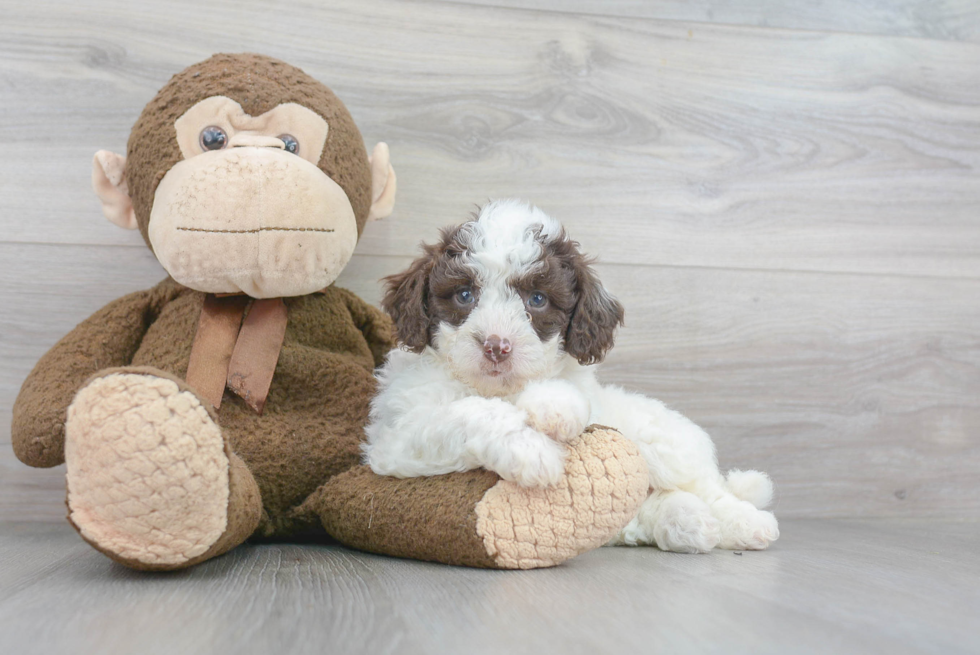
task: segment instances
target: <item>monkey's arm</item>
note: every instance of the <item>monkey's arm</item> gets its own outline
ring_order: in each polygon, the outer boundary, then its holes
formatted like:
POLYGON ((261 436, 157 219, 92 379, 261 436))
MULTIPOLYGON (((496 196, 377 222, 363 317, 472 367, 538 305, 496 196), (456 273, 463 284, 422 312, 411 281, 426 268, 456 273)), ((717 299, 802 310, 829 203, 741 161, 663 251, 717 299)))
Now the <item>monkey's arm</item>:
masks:
POLYGON ((110 303, 81 323, 58 342, 40 359, 23 384, 13 408, 12 441, 15 453, 19 459, 30 466, 47 468, 64 463, 64 432, 67 409, 77 391, 90 376, 102 369, 130 364, 156 312, 154 306, 159 296, 154 289, 129 294, 110 303))
POLYGON ((388 316, 351 292, 342 289, 346 304, 356 325, 367 341, 373 355, 375 366, 379 366, 383 363, 388 352, 396 346, 396 341, 392 321, 388 316))

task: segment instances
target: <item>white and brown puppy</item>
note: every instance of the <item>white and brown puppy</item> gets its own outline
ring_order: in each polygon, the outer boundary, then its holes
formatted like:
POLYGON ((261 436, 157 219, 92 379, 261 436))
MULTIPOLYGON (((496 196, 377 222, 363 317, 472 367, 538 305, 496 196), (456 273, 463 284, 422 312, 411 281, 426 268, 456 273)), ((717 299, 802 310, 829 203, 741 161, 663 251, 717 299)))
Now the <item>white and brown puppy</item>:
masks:
POLYGON ((547 486, 563 474, 564 442, 577 437, 590 422, 614 427, 639 445, 650 472, 650 496, 636 517, 614 541, 625 545, 654 544, 665 550, 702 553, 713 548, 764 549, 779 536, 776 518, 762 509, 772 500, 772 485, 765 473, 732 470, 726 478, 719 473, 713 443, 702 429, 658 401, 596 382, 595 366, 613 345, 614 331, 623 321, 623 307, 604 290, 591 266, 558 222, 538 209, 518 201, 497 201, 484 206, 475 220, 443 231, 440 244, 424 246, 424 254, 402 273, 389 277, 383 307, 394 318, 403 348, 392 352, 379 373, 380 389, 372 404, 364 460, 379 474, 406 477, 433 475, 482 467, 526 486, 547 486))

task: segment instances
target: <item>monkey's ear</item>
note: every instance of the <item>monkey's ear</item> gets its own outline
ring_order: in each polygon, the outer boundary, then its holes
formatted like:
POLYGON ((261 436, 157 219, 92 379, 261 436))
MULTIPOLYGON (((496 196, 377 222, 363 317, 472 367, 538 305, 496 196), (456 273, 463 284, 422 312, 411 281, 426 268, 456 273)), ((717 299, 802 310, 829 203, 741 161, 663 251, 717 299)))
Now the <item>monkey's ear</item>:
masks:
POLYGON ((372 174, 372 203, 368 217, 368 221, 386 218, 392 213, 396 191, 396 175, 390 163, 389 149, 386 143, 380 141, 374 148, 369 160, 372 174))
POLYGON ((125 157, 105 150, 100 150, 95 155, 93 159, 92 181, 93 187, 101 202, 103 211, 106 217, 115 224, 126 229, 136 229, 138 225, 125 178, 125 157))

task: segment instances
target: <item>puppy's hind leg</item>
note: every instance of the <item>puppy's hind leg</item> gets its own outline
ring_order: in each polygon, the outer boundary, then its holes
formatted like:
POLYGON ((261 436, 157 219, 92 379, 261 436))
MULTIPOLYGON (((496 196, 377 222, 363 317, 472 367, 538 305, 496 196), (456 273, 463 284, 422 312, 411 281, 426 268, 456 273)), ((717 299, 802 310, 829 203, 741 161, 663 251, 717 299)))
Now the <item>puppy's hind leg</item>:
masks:
MULTIPOLYGON (((731 550, 764 550, 779 537, 778 524, 774 515, 770 512, 759 509, 749 500, 742 500, 727 489, 732 486, 741 491, 746 490, 730 484, 710 484, 705 493, 697 494, 702 498, 707 500, 712 515, 718 520, 721 536, 718 547, 731 550)), ((771 497, 771 482, 768 494, 744 494, 761 503, 771 497)))
POLYGON ((708 505, 694 494, 678 490, 653 491, 646 500, 635 517, 609 545, 655 545, 662 550, 684 553, 705 553, 714 548, 721 537, 718 521, 712 514, 708 505))

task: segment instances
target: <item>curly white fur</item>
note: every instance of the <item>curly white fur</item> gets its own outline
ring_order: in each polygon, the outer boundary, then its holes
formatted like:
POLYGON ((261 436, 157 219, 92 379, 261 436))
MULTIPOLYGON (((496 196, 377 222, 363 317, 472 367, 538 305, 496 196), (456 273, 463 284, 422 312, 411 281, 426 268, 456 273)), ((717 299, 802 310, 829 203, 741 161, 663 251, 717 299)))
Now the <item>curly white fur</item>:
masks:
POLYGON ((394 350, 379 373, 379 393, 373 401, 364 452, 366 461, 376 473, 404 477, 432 475, 483 467, 528 487, 552 485, 563 473, 564 443, 578 435, 587 424, 596 423, 615 428, 638 445, 648 464, 651 494, 635 518, 612 542, 627 545, 655 544, 662 549, 680 552, 705 552, 713 548, 764 549, 780 535, 775 517, 763 509, 772 500, 772 483, 763 472, 732 470, 726 479, 718 470, 714 446, 709 436, 693 422, 654 399, 597 382, 594 366, 584 366, 564 352, 561 337, 539 340, 519 296, 508 282, 535 265, 542 252, 541 241, 564 235, 559 224, 539 210, 514 201, 487 204, 473 223, 468 257, 479 278, 481 293, 478 305, 461 325, 439 324, 430 345, 420 353, 394 350), (505 374, 487 375, 480 335, 503 334, 514 344, 511 366, 505 374))

